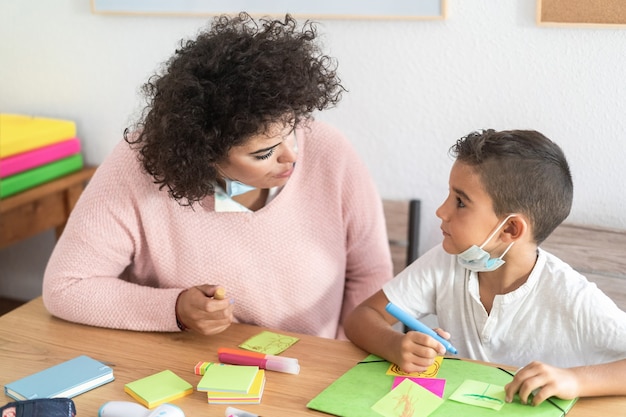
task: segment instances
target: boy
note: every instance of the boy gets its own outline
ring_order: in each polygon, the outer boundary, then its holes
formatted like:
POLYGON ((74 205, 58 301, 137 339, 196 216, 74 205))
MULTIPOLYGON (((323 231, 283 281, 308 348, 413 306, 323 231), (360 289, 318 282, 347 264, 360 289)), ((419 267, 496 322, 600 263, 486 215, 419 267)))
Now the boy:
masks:
POLYGON ((538 247, 568 215, 571 207, 573 188, 569 166, 561 149, 540 133, 533 131, 486 131, 472 133, 456 142, 450 151, 457 158, 450 172, 448 197, 435 213, 441 220, 443 243, 422 256, 355 309, 346 321, 346 334, 355 344, 396 364, 407 372, 424 371, 437 356, 446 353, 443 345, 428 335, 412 331, 403 334, 390 327, 397 321, 384 310, 389 301, 417 318, 436 313, 441 328, 436 332, 453 343, 462 357, 523 367, 506 387, 506 398, 510 403, 517 392, 523 403, 537 404, 554 395, 567 400, 580 396, 626 395, 626 314, 593 284, 562 261, 538 247))

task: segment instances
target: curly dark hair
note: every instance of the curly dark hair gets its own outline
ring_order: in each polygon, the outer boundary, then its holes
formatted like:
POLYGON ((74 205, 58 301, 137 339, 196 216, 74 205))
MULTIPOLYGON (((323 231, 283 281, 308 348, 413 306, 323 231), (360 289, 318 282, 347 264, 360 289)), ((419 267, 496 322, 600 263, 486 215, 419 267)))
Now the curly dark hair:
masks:
POLYGON ((520 130, 498 131, 489 129, 473 132, 460 139, 450 149, 451 154, 460 161, 473 167, 480 177, 483 185, 493 201, 493 209, 497 216, 519 213, 527 215, 532 225, 535 243, 541 244, 564 219, 569 215, 573 199, 573 183, 569 165, 561 148, 555 143, 539 132, 532 130, 520 130))
POLYGON ((225 158, 232 147, 244 144, 251 136, 265 132, 269 125, 278 122, 296 125, 308 120, 315 109, 321 110, 337 105, 344 90, 336 73, 336 61, 323 53, 314 42, 318 34, 314 22, 306 21, 300 30, 294 18, 287 14, 283 20, 260 19, 256 21, 246 12, 230 17, 226 15, 216 16, 207 29, 203 31, 193 40, 181 40, 180 47, 165 64, 163 74, 153 74, 141 89, 148 102, 138 121, 124 131, 124 138, 136 151, 145 171, 181 205, 191 205, 214 193, 214 184, 218 174, 215 165, 225 158))

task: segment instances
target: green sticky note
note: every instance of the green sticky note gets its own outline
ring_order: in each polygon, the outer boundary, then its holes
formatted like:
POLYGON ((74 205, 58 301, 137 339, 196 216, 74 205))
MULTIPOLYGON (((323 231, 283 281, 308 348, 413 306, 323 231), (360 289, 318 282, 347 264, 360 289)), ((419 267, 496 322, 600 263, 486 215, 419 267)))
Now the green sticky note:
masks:
POLYGON ((500 410, 505 403, 505 391, 503 386, 496 385, 474 380, 465 380, 454 392, 450 397, 451 400, 475 406, 497 410, 500 410))
POLYGON ((226 364, 213 363, 206 370, 200 381, 197 383, 197 391, 217 391, 243 393, 247 395, 259 371, 258 366, 230 365, 226 364))
POLYGON ((424 417, 429 415, 443 403, 443 399, 412 381, 406 379, 372 406, 373 410, 386 417, 424 417))
POLYGON ((276 355, 282 352, 298 341, 299 338, 276 333, 267 331, 264 331, 247 340, 238 346, 244 349, 272 355, 276 355))
POLYGON ((153 408, 161 404, 189 395, 193 393, 193 386, 170 370, 166 370, 128 383, 124 387, 124 391, 146 407, 153 408))

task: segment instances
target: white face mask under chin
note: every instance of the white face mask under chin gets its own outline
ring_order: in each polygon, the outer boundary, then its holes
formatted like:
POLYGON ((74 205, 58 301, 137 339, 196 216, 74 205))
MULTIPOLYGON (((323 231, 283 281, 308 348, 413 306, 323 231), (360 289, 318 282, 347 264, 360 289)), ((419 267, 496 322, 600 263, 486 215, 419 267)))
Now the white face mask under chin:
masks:
POLYGON ((493 238, 510 218, 515 216, 513 213, 505 218, 489 236, 481 246, 473 245, 463 252, 457 255, 457 260, 460 265, 469 270, 477 272, 485 272, 494 271, 505 263, 503 258, 515 242, 511 242, 502 254, 497 258, 491 258, 489 253, 482 248, 493 238))
POLYGON ((232 197, 243 194, 256 189, 256 187, 248 185, 238 181, 229 179, 224 177, 225 187, 225 191, 228 196, 232 198, 232 197))

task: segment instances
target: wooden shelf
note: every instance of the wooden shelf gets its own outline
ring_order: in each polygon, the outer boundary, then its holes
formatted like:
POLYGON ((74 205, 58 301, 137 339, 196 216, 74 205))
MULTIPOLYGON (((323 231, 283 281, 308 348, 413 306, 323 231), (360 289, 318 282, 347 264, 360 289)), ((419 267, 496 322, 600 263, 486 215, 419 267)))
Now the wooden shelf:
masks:
POLYGON ((80 171, 67 175, 7 198, 0 200, 0 249, 4 248, 52 228, 55 228, 57 238, 61 235, 71 211, 74 207, 85 185, 95 172, 96 167, 85 167, 80 171))

